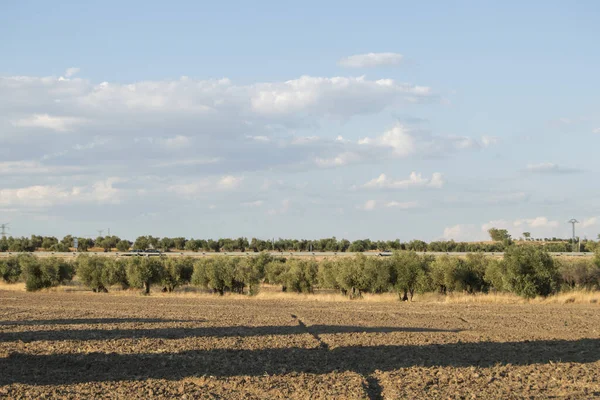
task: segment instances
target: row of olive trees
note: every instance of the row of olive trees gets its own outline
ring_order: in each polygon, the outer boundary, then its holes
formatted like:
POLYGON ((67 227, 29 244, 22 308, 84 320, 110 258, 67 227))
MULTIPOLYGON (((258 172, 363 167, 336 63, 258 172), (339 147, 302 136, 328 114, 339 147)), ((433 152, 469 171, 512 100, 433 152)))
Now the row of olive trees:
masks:
POLYGON ((15 283, 21 281, 25 282, 27 291, 32 291, 57 286, 71 281, 75 273, 75 269, 73 263, 57 258, 39 258, 26 254, 0 259, 0 275, 5 282, 10 283, 15 283))
POLYGON ((512 292, 525 297, 546 296, 562 289, 583 288, 593 290, 600 289, 600 260, 578 259, 557 260, 538 247, 519 246, 510 248, 501 260, 478 253, 468 254, 465 258, 422 255, 412 251, 397 252, 391 257, 368 257, 361 255, 327 260, 274 258, 266 252, 253 257, 208 257, 195 260, 189 257, 178 258, 148 257, 114 258, 80 255, 73 264, 56 258, 39 258, 26 254, 0 260, 0 275, 8 284, 24 280, 28 291, 54 286, 71 280, 75 272, 81 282, 96 292, 106 292, 110 286, 141 288, 148 294, 152 285, 160 285, 163 291, 170 292, 179 286, 189 284, 200 286, 220 294, 227 292, 256 294, 262 283, 280 285, 283 291, 310 293, 316 288, 338 290, 351 298, 361 297, 363 293, 375 293, 396 292, 401 300, 411 300, 416 292, 437 292, 443 294, 454 292, 472 293, 493 291, 512 292))

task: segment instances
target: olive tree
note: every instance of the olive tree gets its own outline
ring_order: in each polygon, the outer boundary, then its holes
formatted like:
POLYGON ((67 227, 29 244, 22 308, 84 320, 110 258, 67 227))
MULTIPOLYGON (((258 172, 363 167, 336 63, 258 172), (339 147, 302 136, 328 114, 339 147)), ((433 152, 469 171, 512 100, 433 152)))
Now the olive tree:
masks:
POLYGON ((547 296, 556 292, 558 288, 559 276, 557 267, 549 253, 541 248, 534 246, 511 246, 504 252, 505 278, 508 289, 521 296, 528 298, 532 298, 538 295, 543 296, 547 296))
POLYGON ((145 294, 149 294, 151 285, 160 283, 165 275, 165 270, 160 258, 153 257, 132 257, 129 261, 127 267, 127 274, 128 282, 134 287, 143 288, 145 294))
POLYGON ((395 288, 401 300, 404 301, 412 300, 415 292, 420 285, 422 285, 427 273, 428 265, 427 258, 418 255, 415 251, 402 251, 394 253, 392 257, 392 263, 394 274, 395 288))

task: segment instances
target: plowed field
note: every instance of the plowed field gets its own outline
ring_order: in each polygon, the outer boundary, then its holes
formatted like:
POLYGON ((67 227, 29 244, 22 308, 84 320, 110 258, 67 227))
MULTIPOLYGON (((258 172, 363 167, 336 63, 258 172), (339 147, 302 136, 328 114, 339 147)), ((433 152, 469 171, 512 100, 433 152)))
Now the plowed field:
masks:
POLYGON ((600 398, 600 309, 599 305, 503 304, 477 304, 342 302, 222 297, 149 296, 78 293, 33 293, 0 291, 0 397, 17 398, 168 398, 342 398, 347 399, 444 398, 600 398))

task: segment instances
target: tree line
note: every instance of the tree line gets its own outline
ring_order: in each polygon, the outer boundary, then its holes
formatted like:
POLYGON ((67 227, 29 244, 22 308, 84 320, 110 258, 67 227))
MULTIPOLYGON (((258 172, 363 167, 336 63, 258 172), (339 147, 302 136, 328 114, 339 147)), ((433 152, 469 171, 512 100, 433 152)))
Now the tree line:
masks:
MULTIPOLYGON (((245 252, 277 251, 296 252, 351 252, 411 250, 421 252, 502 252, 515 243, 504 230, 491 230, 490 235, 498 240, 487 242, 473 242, 437 241, 427 242, 419 240, 404 242, 399 240, 377 241, 366 239, 351 241, 344 239, 339 240, 334 237, 315 240, 284 239, 270 240, 240 238, 202 239, 189 239, 182 237, 168 237, 140 236, 133 242, 114 236, 97 237, 96 239, 86 238, 78 238, 78 252, 85 252, 92 248, 124 252, 134 249, 144 250, 150 248, 159 249, 166 252, 173 251, 232 252, 236 251, 245 252)), ((74 251, 74 236, 68 235, 60 240, 55 237, 33 235, 29 237, 6 237, 0 239, 0 252, 32 252, 41 250, 55 252, 65 252, 74 251)), ((573 248, 571 241, 541 242, 527 242, 531 245, 539 245, 551 252, 571 252, 573 248)), ((581 251, 592 252, 598 247, 598 242, 584 239, 581 243, 581 251)))
POLYGON ((0 275, 6 283, 25 282, 28 292, 68 283, 76 276, 86 286, 95 292, 106 292, 112 288, 138 288, 148 295, 154 286, 168 293, 183 285, 194 285, 222 295, 227 292, 251 295, 258 293, 262 284, 278 285, 285 292, 312 293, 317 289, 335 290, 351 298, 359 298, 366 293, 397 293, 400 300, 412 300, 415 293, 436 292, 442 294, 457 292, 469 293, 510 292, 528 298, 551 295, 561 290, 583 289, 600 290, 600 255, 593 259, 575 259, 561 260, 552 257, 544 249, 533 246, 511 246, 500 260, 480 253, 469 253, 463 258, 446 256, 421 255, 413 251, 397 251, 390 257, 369 257, 359 254, 353 256, 322 260, 275 257, 266 252, 250 257, 208 257, 197 259, 192 258, 148 257, 112 258, 82 254, 73 261, 66 261, 55 257, 39 258, 29 254, 22 254, 0 259, 0 275))

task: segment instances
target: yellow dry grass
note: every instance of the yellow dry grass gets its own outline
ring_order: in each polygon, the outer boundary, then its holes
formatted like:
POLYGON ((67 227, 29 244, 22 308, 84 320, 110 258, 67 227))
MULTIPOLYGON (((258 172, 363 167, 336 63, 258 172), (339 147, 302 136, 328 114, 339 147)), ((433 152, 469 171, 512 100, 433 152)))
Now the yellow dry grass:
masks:
MULTIPOLYGON (((318 302, 358 302, 381 303, 398 302, 398 295, 394 293, 374 294, 365 294, 359 299, 351 299, 336 291, 328 290, 319 290, 313 294, 282 292, 279 286, 263 285, 260 292, 254 296, 250 296, 233 293, 226 293, 222 296, 191 286, 185 286, 172 293, 161 293, 158 286, 154 286, 150 296, 157 297, 208 298, 222 298, 232 300, 285 300, 318 302)), ((596 304, 600 305, 600 291, 574 290, 546 297, 537 297, 533 299, 526 299, 510 293, 480 293, 476 294, 454 293, 443 295, 435 293, 415 294, 413 301, 421 303, 443 303, 518 304, 596 304)), ((41 292, 86 292, 97 296, 87 288, 75 282, 70 285, 63 285, 41 290, 41 292)), ((122 290, 118 287, 110 288, 110 292, 103 295, 118 296, 141 296, 141 289, 122 290)), ((10 284, 0 281, 0 290, 25 292, 25 284, 22 282, 10 284)))

